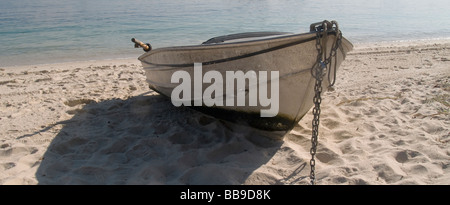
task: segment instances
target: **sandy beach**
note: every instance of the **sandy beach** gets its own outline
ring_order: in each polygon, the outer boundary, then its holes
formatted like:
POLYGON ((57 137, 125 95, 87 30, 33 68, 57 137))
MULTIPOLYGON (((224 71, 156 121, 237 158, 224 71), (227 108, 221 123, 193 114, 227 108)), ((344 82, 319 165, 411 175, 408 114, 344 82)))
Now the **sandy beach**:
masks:
MULTIPOLYGON (((304 117, 295 128, 280 141, 258 139, 250 133, 231 129, 221 121, 187 108, 175 108, 168 99, 149 89, 140 62, 136 59, 108 60, 0 68, 0 184, 223 184, 309 184, 311 135, 311 112, 304 117)), ((386 43, 360 44, 349 54, 339 70, 335 87, 324 94, 323 98, 316 172, 318 184, 450 184, 450 40, 435 40, 386 43)))

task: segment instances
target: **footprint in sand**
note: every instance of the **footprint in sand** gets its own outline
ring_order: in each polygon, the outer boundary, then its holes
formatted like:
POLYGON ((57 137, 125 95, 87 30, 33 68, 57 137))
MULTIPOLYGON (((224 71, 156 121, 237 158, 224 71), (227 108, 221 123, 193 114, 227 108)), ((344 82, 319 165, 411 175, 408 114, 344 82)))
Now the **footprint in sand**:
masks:
POLYGON ((414 161, 421 161, 425 162, 428 161, 423 155, 422 153, 416 151, 410 150, 399 151, 395 156, 395 160, 400 163, 404 163, 414 159, 414 161))
POLYGON ((319 161, 323 163, 330 164, 336 164, 343 163, 343 161, 338 154, 331 150, 326 148, 321 148, 323 149, 318 150, 316 156, 319 161))
POLYGON ((374 166, 373 165, 374 170, 378 173, 378 179, 382 179, 387 183, 394 183, 402 179, 404 179, 403 178, 405 174, 402 170, 397 167, 393 166, 389 164, 383 164, 385 163, 381 164, 378 164, 374 166))
POLYGON ((12 162, 6 162, 8 163, 4 163, 0 164, 0 170, 4 171, 12 168, 16 166, 16 163, 12 162))
POLYGON ((34 147, 29 148, 23 147, 10 147, 12 148, 0 150, 0 157, 8 157, 12 155, 19 155, 23 154, 24 155, 37 153, 38 149, 34 147))
POLYGON ((75 100, 71 100, 64 102, 64 104, 70 107, 72 107, 83 104, 88 104, 93 103, 96 101, 89 99, 77 99, 75 100))
POLYGON ((173 134, 168 137, 169 141, 173 143, 174 144, 188 144, 193 142, 194 141, 194 137, 192 135, 188 135, 184 133, 178 132, 173 134))

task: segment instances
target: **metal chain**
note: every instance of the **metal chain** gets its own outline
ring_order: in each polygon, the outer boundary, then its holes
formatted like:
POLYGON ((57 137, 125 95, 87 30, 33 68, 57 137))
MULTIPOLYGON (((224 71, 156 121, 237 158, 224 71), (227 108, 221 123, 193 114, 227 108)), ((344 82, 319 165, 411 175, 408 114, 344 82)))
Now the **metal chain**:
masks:
POLYGON ((330 85, 334 84, 336 76, 337 61, 335 57, 334 70, 334 78, 332 83, 330 77, 331 65, 331 61, 336 55, 341 43, 342 35, 339 29, 336 21, 328 22, 330 21, 323 21, 322 26, 316 28, 316 48, 318 53, 316 61, 311 71, 312 76, 316 79, 314 88, 315 94, 313 101, 314 105, 313 112, 311 146, 310 152, 311 156, 310 165, 311 168, 310 175, 311 184, 314 185, 316 177, 315 174, 315 167, 316 163, 315 159, 318 143, 319 128, 320 116, 321 111, 320 106, 322 100, 321 96, 322 90, 322 83, 324 75, 324 72, 327 72, 327 66, 330 66, 328 73, 328 78, 330 85), (327 48, 328 32, 328 28, 333 28, 334 26, 336 33, 336 38, 331 49, 329 56, 326 55, 327 48))
POLYGON ((337 56, 337 51, 341 45, 342 39, 342 33, 339 29, 338 23, 335 21, 331 21, 332 28, 333 27, 334 27, 336 32, 336 36, 335 40, 331 49, 331 52, 329 57, 327 60, 330 67, 329 68, 328 76, 329 86, 330 87, 334 86, 336 79, 337 63, 337 59, 336 54, 337 56), (331 79, 331 61, 334 57, 335 62, 334 63, 333 75, 333 79, 331 79))

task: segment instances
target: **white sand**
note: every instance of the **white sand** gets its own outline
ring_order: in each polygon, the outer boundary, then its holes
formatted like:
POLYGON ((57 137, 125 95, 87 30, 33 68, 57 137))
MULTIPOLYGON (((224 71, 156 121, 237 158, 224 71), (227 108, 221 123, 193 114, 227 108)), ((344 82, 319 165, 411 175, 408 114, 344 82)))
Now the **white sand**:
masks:
MULTIPOLYGON (((173 107, 169 100, 148 89, 140 63, 133 59, 0 68, 0 184, 309 184, 309 153, 312 114, 308 115, 281 141, 260 140, 248 133, 232 130, 221 122, 190 109, 173 107)), ((450 44, 450 40, 437 40, 369 45, 357 45, 341 66, 334 91, 326 92, 323 101, 316 172, 318 184, 450 184, 450 44)))

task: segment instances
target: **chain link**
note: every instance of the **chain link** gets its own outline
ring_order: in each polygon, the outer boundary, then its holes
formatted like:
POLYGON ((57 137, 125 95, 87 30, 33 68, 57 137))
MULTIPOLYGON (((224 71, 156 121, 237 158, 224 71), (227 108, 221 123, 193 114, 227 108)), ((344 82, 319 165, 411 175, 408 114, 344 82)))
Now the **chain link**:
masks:
POLYGON ((330 86, 334 85, 336 78, 337 60, 336 55, 339 48, 341 44, 342 35, 335 20, 330 22, 325 20, 320 27, 316 27, 316 48, 318 53, 316 61, 314 65, 311 70, 311 74, 315 79, 315 84, 314 88, 315 94, 313 100, 314 105, 313 112, 311 146, 310 152, 311 156, 310 165, 311 168, 310 175, 311 184, 314 185, 316 177, 315 174, 315 167, 316 163, 315 159, 318 143, 320 116, 321 111, 320 106, 322 101, 321 94, 323 90, 322 85, 323 77, 327 71, 327 67, 329 64, 328 75, 328 79, 330 83, 330 86), (326 55, 327 50, 328 30, 329 28, 334 29, 336 33, 336 37, 333 43, 329 56, 326 55), (335 58, 334 67, 334 78, 331 82, 331 62, 333 58, 335 58))

